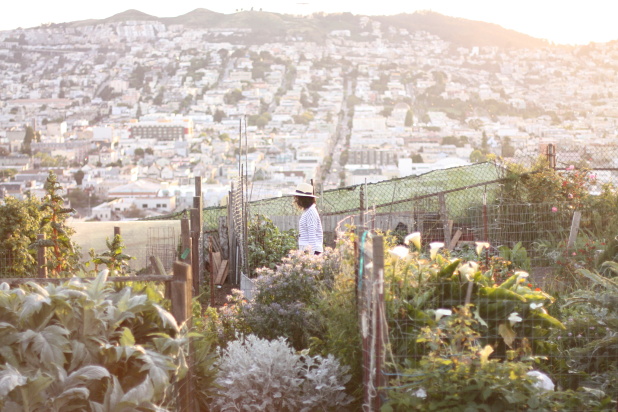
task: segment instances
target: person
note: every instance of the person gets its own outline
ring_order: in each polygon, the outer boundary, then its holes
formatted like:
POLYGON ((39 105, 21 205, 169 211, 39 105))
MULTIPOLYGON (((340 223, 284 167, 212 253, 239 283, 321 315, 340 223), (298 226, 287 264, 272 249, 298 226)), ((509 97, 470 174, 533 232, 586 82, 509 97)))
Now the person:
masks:
POLYGON ((296 188, 294 194, 293 192, 295 203, 298 207, 303 210, 299 220, 299 231, 298 246, 300 250, 305 250, 316 255, 323 253, 323 233, 321 221, 316 206, 316 197, 313 193, 313 188, 311 184, 305 183, 301 183, 296 188))

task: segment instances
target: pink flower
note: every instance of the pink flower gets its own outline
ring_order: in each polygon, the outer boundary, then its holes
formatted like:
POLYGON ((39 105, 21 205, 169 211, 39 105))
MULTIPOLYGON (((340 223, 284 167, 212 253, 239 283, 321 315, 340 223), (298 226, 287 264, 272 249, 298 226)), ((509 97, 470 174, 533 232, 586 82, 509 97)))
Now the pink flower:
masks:
POLYGON ((596 178, 596 174, 590 174, 589 177, 590 180, 595 180, 596 178))
POLYGON ((551 211, 553 212, 557 212, 558 210, 558 208, 556 207, 552 207, 551 211))
POLYGON ((576 252, 573 252, 572 255, 575 256, 577 255, 576 252))
POLYGON ((572 199, 573 198, 573 194, 569 193, 568 196, 569 199, 572 199))
POLYGON ((575 169, 574 165, 569 165, 571 166, 568 166, 566 170, 573 170, 575 169))

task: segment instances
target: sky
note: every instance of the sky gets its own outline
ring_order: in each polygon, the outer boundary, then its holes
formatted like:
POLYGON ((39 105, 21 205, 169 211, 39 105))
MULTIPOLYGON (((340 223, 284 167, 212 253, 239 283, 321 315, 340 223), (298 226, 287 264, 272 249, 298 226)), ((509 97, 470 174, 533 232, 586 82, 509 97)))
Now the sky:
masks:
POLYGON ((18 0, 5 7, 0 15, 0 30, 34 27, 46 23, 61 23, 89 19, 103 19, 132 8, 157 17, 173 17, 187 13, 197 8, 203 8, 227 14, 240 10, 260 10, 279 13, 300 14, 309 14, 322 11, 327 13, 346 12, 363 15, 391 15, 401 13, 412 13, 419 10, 430 10, 449 16, 492 23, 536 37, 560 44, 587 44, 591 42, 605 42, 618 39, 618 25, 615 21, 618 13, 618 3, 614 0, 509 0, 382 0, 376 1, 348 0, 229 0, 221 2, 190 0, 162 1, 144 0, 104 0, 100 1, 66 0, 18 0))

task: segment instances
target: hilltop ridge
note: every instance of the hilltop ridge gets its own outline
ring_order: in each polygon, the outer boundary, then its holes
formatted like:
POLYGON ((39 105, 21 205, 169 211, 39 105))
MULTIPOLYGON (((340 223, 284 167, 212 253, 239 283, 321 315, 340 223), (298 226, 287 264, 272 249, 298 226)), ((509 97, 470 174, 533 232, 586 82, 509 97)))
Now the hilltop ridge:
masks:
POLYGON ((310 41, 323 41, 330 32, 337 30, 348 30, 355 39, 362 35, 369 39, 371 30, 366 24, 367 19, 393 28, 395 33, 400 30, 428 32, 456 45, 465 47, 478 46, 492 46, 506 48, 540 48, 548 46, 550 42, 512 30, 506 29, 496 24, 447 16, 432 11, 421 11, 410 14, 403 14, 379 16, 365 16, 348 13, 316 13, 310 16, 298 16, 265 11, 245 10, 230 14, 222 14, 201 7, 185 14, 174 17, 156 17, 134 9, 128 10, 100 20, 88 20, 64 23, 68 26, 94 25, 127 21, 153 21, 168 25, 182 25, 196 29, 223 29, 228 28, 252 30, 251 42, 282 41, 287 36, 292 36, 310 41))

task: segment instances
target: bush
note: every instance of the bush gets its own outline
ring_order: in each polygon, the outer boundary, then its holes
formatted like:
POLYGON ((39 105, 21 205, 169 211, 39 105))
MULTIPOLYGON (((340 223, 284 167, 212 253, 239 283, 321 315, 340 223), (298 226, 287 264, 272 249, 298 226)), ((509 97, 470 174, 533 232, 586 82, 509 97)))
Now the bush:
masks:
POLYGON ((106 282, 107 274, 103 271, 94 281, 86 283, 75 278, 60 286, 49 284, 45 288, 31 282, 17 289, 10 289, 5 282, 0 288, 0 410, 21 410, 20 405, 32 411, 113 410, 122 407, 133 410, 160 411, 170 402, 171 383, 187 371, 185 360, 189 342, 180 330, 173 317, 150 297, 156 293, 134 294, 129 287, 115 292, 112 284, 106 282))
POLYGON ((250 335, 243 339, 231 342, 223 352, 219 363, 220 375, 217 381, 221 388, 215 400, 214 409, 220 411, 299 411, 331 410, 347 405, 351 399, 344 393, 344 385, 349 378, 345 375, 346 371, 332 356, 325 358, 320 356, 310 357, 306 353, 296 354, 283 337, 272 341, 261 339, 254 335, 250 335))
POLYGON ((248 228, 248 245, 249 267, 251 271, 251 277, 257 276, 256 269, 264 267, 271 269, 275 269, 276 265, 280 263, 282 258, 286 256, 290 251, 297 248, 297 237, 294 230, 282 231, 267 217, 257 214, 249 221, 248 228))
POLYGON ((261 338, 272 339, 279 337, 285 337, 295 349, 300 350, 308 347, 309 338, 320 331, 320 324, 312 305, 318 300, 320 289, 332 287, 335 272, 339 266, 336 252, 331 249, 327 248, 320 256, 307 254, 301 251, 292 251, 275 269, 263 268, 257 270, 256 290, 254 299, 241 307, 240 315, 251 331, 261 338))

